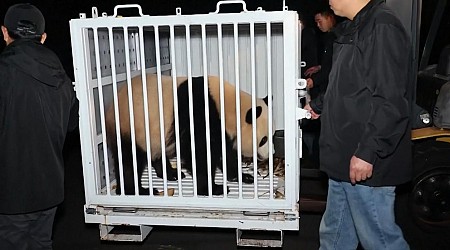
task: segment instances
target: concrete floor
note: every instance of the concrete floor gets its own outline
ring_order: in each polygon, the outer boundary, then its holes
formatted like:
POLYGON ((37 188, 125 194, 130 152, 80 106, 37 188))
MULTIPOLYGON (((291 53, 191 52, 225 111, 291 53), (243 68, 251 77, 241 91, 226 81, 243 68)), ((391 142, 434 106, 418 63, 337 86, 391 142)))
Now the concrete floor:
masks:
MULTIPOLYGON (((78 134, 74 133, 69 136, 64 153, 65 153, 66 165, 65 200, 58 210, 54 228, 54 250, 95 250, 99 249, 124 250, 144 249, 167 250, 210 250, 247 249, 236 247, 236 237, 234 229, 179 227, 155 227, 144 242, 136 243, 112 242, 100 241, 98 225, 84 223, 83 207, 85 203, 80 149, 78 134)), ((321 206, 314 206, 305 198, 309 195, 321 195, 323 191, 323 185, 312 177, 302 179, 301 196, 305 200, 304 204, 308 204, 308 210, 317 212, 301 212, 300 227, 300 232, 285 232, 283 249, 290 250, 310 250, 319 248, 318 235, 318 230, 321 217, 321 206)), ((399 194, 396 210, 398 223, 402 227, 404 234, 412 249, 450 249, 450 230, 438 233, 434 232, 427 232, 420 230, 415 226, 407 212, 407 193, 399 194)))

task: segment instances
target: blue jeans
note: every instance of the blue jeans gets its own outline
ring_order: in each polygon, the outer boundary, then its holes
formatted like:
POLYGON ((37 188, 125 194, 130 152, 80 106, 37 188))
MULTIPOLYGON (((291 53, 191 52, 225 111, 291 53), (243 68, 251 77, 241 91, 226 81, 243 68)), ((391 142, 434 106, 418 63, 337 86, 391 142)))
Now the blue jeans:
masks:
POLYGON ((393 249, 397 250, 410 249, 406 241, 405 241, 401 230, 395 222, 394 208, 395 194, 395 186, 375 187, 371 187, 360 185, 352 185, 351 183, 334 181, 330 179, 329 183, 326 210, 322 218, 319 230, 320 238, 320 249, 324 250, 333 249, 339 250, 356 249, 359 242, 365 250, 393 249))

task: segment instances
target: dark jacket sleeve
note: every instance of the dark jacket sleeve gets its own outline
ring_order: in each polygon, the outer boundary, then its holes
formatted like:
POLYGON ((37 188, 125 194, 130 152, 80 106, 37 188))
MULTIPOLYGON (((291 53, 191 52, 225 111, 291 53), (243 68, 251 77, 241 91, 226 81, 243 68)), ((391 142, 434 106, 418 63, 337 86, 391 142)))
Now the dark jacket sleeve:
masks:
POLYGON ((75 91, 71 80, 66 75, 66 84, 70 85, 69 90, 70 92, 72 97, 70 110, 69 119, 67 130, 70 131, 68 132, 73 131, 78 127, 79 123, 79 102, 76 96, 76 92, 75 91))
POLYGON ((410 55, 410 43, 405 31, 400 27, 390 24, 377 24, 372 31, 371 42, 371 46, 367 46, 367 53, 362 65, 367 65, 365 80, 367 89, 371 94, 370 102, 369 119, 365 124, 363 133, 357 148, 355 152, 355 156, 373 164, 378 157, 383 158, 392 154, 407 130, 409 119, 410 110, 409 103, 409 97, 411 90, 411 82, 407 73, 409 69, 411 59, 406 55, 410 55))
POLYGON ((310 101, 309 104, 312 109, 316 114, 320 114, 322 113, 323 105, 323 101, 325 92, 323 90, 318 96, 310 101))
POLYGON ((78 127, 79 121, 79 102, 75 95, 73 95, 72 104, 70 112, 68 127, 68 131, 72 131, 76 129, 78 127))
POLYGON ((327 68, 323 66, 325 65, 321 65, 321 67, 320 71, 313 75, 311 78, 312 79, 314 84, 314 88, 318 88, 320 93, 325 91, 328 84, 328 79, 329 73, 331 68, 327 68))

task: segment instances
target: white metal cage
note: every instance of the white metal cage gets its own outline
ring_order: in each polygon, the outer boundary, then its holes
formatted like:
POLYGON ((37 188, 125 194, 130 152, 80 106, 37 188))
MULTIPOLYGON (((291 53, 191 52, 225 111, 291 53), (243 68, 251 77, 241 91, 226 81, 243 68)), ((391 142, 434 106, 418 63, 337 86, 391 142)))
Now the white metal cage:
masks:
MULTIPOLYGON (((139 5, 116 6, 113 16, 103 14, 99 16, 94 6, 91 19, 84 14, 70 21, 76 92, 80 103, 80 131, 86 203, 85 218, 87 223, 103 224, 102 237, 108 239, 109 225, 156 225, 226 227, 247 230, 299 230, 299 192, 301 145, 301 132, 298 125, 306 113, 300 107, 299 96, 307 84, 299 77, 300 59, 300 26, 297 13, 286 8, 281 11, 247 10, 244 1, 230 1, 244 5, 241 13, 219 13, 220 5, 227 1, 218 3, 216 12, 198 15, 182 15, 179 8, 173 16, 144 16, 139 5), (181 171, 185 172, 186 178, 173 181, 167 180, 165 165, 163 178, 159 178, 151 166, 146 167, 142 179, 143 187, 160 189, 161 194, 138 195, 116 194, 116 183, 110 150, 106 142, 105 113, 108 106, 116 104, 118 87, 131 85, 132 78, 140 77, 145 84, 146 74, 156 74, 159 85, 163 75, 188 77, 214 75, 219 77, 222 88, 224 80, 234 84, 238 90, 249 93, 253 99, 270 96, 268 103, 269 127, 270 135, 277 130, 284 130, 284 154, 279 160, 271 157, 263 164, 252 164, 258 160, 255 152, 251 160, 239 157, 239 172, 246 172, 254 176, 254 184, 245 184, 240 177, 237 182, 226 181, 226 172, 217 171, 215 178, 216 182, 224 185, 224 195, 197 195, 194 174, 182 169, 179 157, 170 159, 181 178, 181 171), (118 17, 118 9, 131 7, 139 9, 140 17, 118 17)), ((270 156, 274 153, 273 138, 269 137, 270 156)), ((160 138, 147 138, 147 143, 151 140, 166 141, 162 132, 160 138)), ((148 100, 144 94, 143 101, 162 103, 161 94, 159 100, 148 100)), ((132 119, 130 118, 132 140, 135 135, 132 119)), ((136 177, 136 158, 134 154, 134 174, 136 177)), ((242 143, 238 132, 237 145, 242 143)), ((167 159, 162 155, 164 166, 167 159)), ((120 162, 119 170, 124 171, 120 162)), ((240 105, 238 97, 236 106, 240 105)), ((130 105, 130 116, 133 112, 130 105)), ((132 153, 136 154, 135 146, 132 153)))

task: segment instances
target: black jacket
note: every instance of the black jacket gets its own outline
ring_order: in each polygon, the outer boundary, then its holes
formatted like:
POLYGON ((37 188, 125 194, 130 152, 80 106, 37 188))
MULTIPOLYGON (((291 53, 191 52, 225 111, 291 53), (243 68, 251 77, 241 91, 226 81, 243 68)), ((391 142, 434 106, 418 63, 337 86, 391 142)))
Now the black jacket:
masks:
POLYGON ((412 51, 409 38, 402 24, 386 6, 383 0, 372 0, 358 13, 352 21, 345 21, 339 25, 336 31, 337 39, 334 45, 333 63, 329 78, 329 84, 324 97, 324 104, 321 119, 322 124, 320 142, 320 155, 321 169, 327 173, 330 178, 349 182, 349 170, 350 160, 353 155, 373 164, 373 177, 360 184, 372 186, 397 185, 408 181, 412 176, 412 168, 411 135, 409 119, 412 102, 413 82, 410 78, 412 51))
POLYGON ((301 35, 301 60, 305 62, 305 67, 301 67, 301 76, 304 77, 304 72, 310 67, 318 65, 318 52, 317 43, 318 43, 314 29, 307 27, 306 27, 302 30, 301 35))
POLYGON ((13 214, 34 212, 52 207, 62 202, 64 197, 64 165, 62 151, 67 131, 77 128, 78 121, 78 104, 71 81, 67 76, 58 58, 54 53, 38 42, 20 39, 7 46, 0 56, 0 214, 13 214))
POLYGON ((312 99, 316 99, 320 94, 325 92, 328 85, 329 74, 331 70, 332 65, 333 47, 334 41, 336 37, 333 31, 328 31, 330 32, 325 32, 322 36, 323 46, 323 50, 321 54, 321 69, 310 78, 313 80, 314 86, 310 91, 311 97, 312 99))

